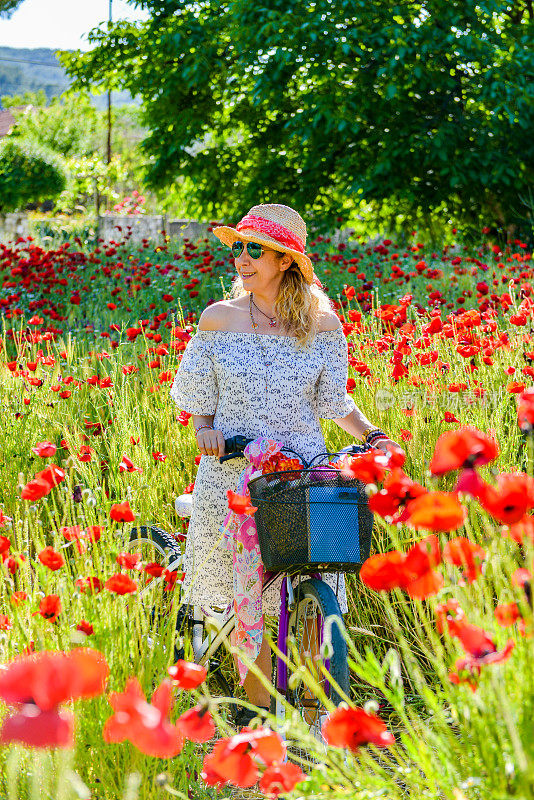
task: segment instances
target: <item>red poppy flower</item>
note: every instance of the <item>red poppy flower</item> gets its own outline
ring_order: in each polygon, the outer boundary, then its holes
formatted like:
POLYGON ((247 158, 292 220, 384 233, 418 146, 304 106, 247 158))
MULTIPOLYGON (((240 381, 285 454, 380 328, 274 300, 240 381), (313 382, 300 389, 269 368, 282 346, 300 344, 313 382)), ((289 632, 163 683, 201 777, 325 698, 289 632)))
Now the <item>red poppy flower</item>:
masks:
POLYGON ((26 656, 20 656, 4 666, 0 673, 0 697, 9 705, 18 706, 30 703, 35 705, 42 711, 51 711, 60 704, 81 698, 94 697, 102 693, 109 673, 109 668, 103 654, 90 648, 76 648, 70 652, 54 651, 43 651, 26 656))
POLYGON ((166 460, 167 456, 160 452, 156 451, 152 453, 153 457, 156 462, 163 462, 166 460))
POLYGON ((525 587, 525 585, 529 583, 532 578, 532 576, 528 569, 524 568, 519 568, 514 571, 511 577, 511 584, 520 587, 525 587))
POLYGON ((368 558, 362 565, 360 572, 360 579, 368 587, 377 591, 388 591, 399 586, 402 579, 402 568, 405 558, 403 554, 396 550, 388 552, 374 555, 368 558))
POLYGON ((52 571, 55 571, 61 568, 65 563, 63 556, 52 547, 46 547, 39 553, 38 557, 41 563, 52 571))
POLYGON ((256 512, 257 508, 252 505, 249 497, 235 493, 231 490, 228 490, 227 493, 229 509, 237 514, 250 516, 256 512))
POLYGON ((107 580, 104 585, 106 589, 120 595, 124 595, 129 593, 133 593, 137 591, 138 587, 137 583, 124 573, 116 573, 107 580))
POLYGON ((182 714, 177 720, 176 725, 184 737, 192 741, 200 743, 209 741, 215 735, 215 726, 212 718, 207 706, 202 706, 198 705, 194 708, 190 709, 182 714))
POLYGON ((481 669, 475 665, 466 664, 466 660, 462 658, 455 661, 455 666, 456 672, 449 672, 448 677, 450 682, 456 685, 465 684, 474 692, 478 689, 478 679, 480 675, 481 669))
POLYGON ((368 499, 368 505, 370 510, 374 513, 376 513, 383 517, 392 517, 396 514, 400 507, 400 502, 398 498, 383 488, 381 490, 370 495, 368 499))
POLYGON ((365 561, 360 571, 360 577, 363 583, 378 591, 388 591, 394 588, 404 588, 412 597, 424 598, 437 593, 443 584, 443 577, 432 569, 442 561, 437 537, 431 535, 415 545, 405 555, 395 550, 388 553, 375 555, 365 561))
POLYGON ((508 627, 512 625, 516 622, 521 619, 521 614, 516 602, 512 602, 505 604, 501 604, 496 607, 494 612, 497 623, 503 627, 508 627))
POLYGON ((82 530, 80 525, 74 526, 61 526, 60 531, 63 535, 67 541, 72 541, 82 537, 82 530))
POLYGON ((423 486, 413 481, 401 468, 393 468, 385 480, 382 489, 369 497, 369 506, 372 511, 378 513, 383 516, 393 516, 402 507, 411 500, 428 492, 423 486))
POLYGON ((221 739, 215 745, 213 751, 204 758, 201 776, 207 786, 216 786, 221 787, 228 783, 243 788, 250 788, 258 781, 259 775, 258 767, 249 753, 250 747, 246 741, 240 747, 229 748, 230 739, 221 739))
POLYGON ((47 441, 36 443, 36 445, 30 450, 34 453, 40 457, 44 458, 53 456, 56 452, 57 448, 53 443, 47 441))
POLYGON ((114 692, 109 697, 109 702, 116 713, 106 720, 103 730, 103 737, 106 742, 121 742, 128 740, 139 750, 145 754, 161 758, 172 758, 182 751, 183 737, 179 729, 170 723, 168 716, 173 705, 170 681, 165 681, 154 691, 151 703, 147 702, 137 678, 130 678, 126 684, 124 692, 114 692))
POLYGON ((502 651, 498 651, 492 639, 484 630, 462 619, 456 619, 451 635, 458 638, 468 657, 457 663, 457 668, 461 669, 471 666, 481 667, 493 663, 498 663, 508 659, 515 646, 514 640, 509 639, 502 651))
POLYGON ((31 704, 27 704, 14 714, 5 718, 0 731, 0 745, 15 743, 34 748, 71 748, 74 744, 74 715, 70 712, 61 709, 54 709, 50 711, 41 711, 31 704))
POLYGON ((20 590, 15 592, 11 596, 11 601, 13 605, 17 606, 24 602, 28 600, 28 594, 24 591, 20 590))
POLYGON ((261 778, 259 784, 259 788, 262 793, 268 797, 274 797, 276 798, 293 790, 297 784, 306 779, 306 774, 295 764, 287 762, 283 764, 273 764, 266 769, 261 778))
POLYGON ((10 548, 11 544, 10 539, 4 536, 0 536, 0 555, 5 554, 10 548))
POLYGON ((129 457, 125 455, 123 455, 122 459, 119 465, 119 472, 125 472, 123 471, 134 472, 143 472, 142 468, 135 467, 133 463, 129 457))
POLYGON ((435 611, 436 615, 436 628, 439 633, 443 633, 446 627, 452 635, 455 635, 455 626, 457 622, 460 624, 466 619, 464 612, 456 598, 451 598, 445 602, 437 604, 435 611))
POLYGON ((443 550, 443 560, 445 561, 464 568, 464 575, 469 582, 473 582, 482 572, 482 566, 486 557, 486 553, 483 548, 475 544, 465 537, 458 537, 445 543, 443 550))
POLYGON ((279 734, 267 728, 262 727, 254 729, 246 727, 231 739, 231 747, 240 747, 242 741, 246 741, 252 749, 254 756, 259 758, 264 764, 269 765, 283 761, 286 755, 286 747, 279 734))
POLYGON ((428 492, 411 501, 406 507, 406 515, 408 524, 415 528, 422 528, 434 531, 448 531, 456 529, 464 523, 468 512, 460 503, 457 496, 454 492, 437 492, 428 492))
POLYGON ((100 540, 103 530, 103 526, 97 525, 91 525, 93 526, 88 526, 85 533, 87 537, 93 542, 97 542, 100 540))
POLYGON ((502 536, 509 536, 514 541, 521 544, 526 539, 534 543, 534 517, 526 515, 519 520, 519 521, 508 526, 504 526, 502 530, 502 536))
POLYGON ((205 667, 192 662, 188 662, 183 660, 178 660, 174 666, 169 667, 167 671, 169 675, 180 689, 190 690, 198 687, 205 679, 207 675, 207 670, 205 667))
POLYGON ((94 634, 94 629, 93 625, 88 622, 84 620, 80 620, 80 621, 76 627, 76 630, 81 632, 88 636, 94 634))
POLYGON ((49 494, 51 490, 51 487, 49 483, 43 479, 34 478, 34 479, 28 482, 23 488, 21 492, 22 499, 26 499, 33 502, 49 494))
POLYGON ((348 748, 353 752, 357 752, 360 746, 371 743, 378 747, 386 747, 394 744, 395 738, 387 729, 385 723, 376 716, 368 713, 362 708, 338 708, 328 716, 322 727, 324 737, 329 745, 348 748))
POLYGON ((161 577, 164 570, 163 566, 157 562, 149 562, 144 565, 143 569, 149 576, 154 577, 161 577))
POLYGON ((344 457, 339 464, 341 472, 345 477, 352 478, 356 478, 366 484, 377 484, 383 481, 388 467, 388 460, 386 456, 382 451, 374 449, 360 455, 350 456, 344 457))
POLYGON ((139 553, 122 552, 117 555, 116 559, 116 563, 128 569, 135 569, 139 565, 140 567, 140 561, 141 557, 139 553))
POLYGON ((15 555, 7 557, 4 562, 8 570, 11 574, 15 574, 26 559, 25 556, 19 553, 15 555))
POLYGON ((90 577, 80 577, 75 580, 75 585, 81 593, 91 592, 95 594, 101 591, 103 585, 100 579, 95 576, 90 577))
POLYGON ((82 445, 77 455, 78 460, 84 463, 91 461, 92 455, 95 452, 93 448, 87 445, 82 445))
POLYGON ((463 426, 453 431, 447 431, 440 435, 436 443, 433 456, 430 463, 430 470, 435 475, 441 475, 454 470, 486 465, 495 459, 499 453, 496 441, 473 426, 463 426))
POLYGON ((35 479, 40 480, 42 479, 48 483, 51 489, 63 481, 66 477, 65 471, 56 465, 50 463, 46 468, 35 475, 35 479))
MULTIPOLYGON (((498 651, 495 645, 489 638, 485 640, 481 648, 481 655, 474 655, 470 654, 466 657, 456 662, 456 668, 460 671, 465 668, 480 667, 496 663, 501 663, 508 660, 515 647, 515 643, 513 639, 509 639, 502 650, 498 651), (484 649, 484 646, 489 639, 492 649, 484 649)), ((471 643, 472 637, 469 633, 469 640, 471 643)), ((465 650, 466 646, 462 640, 462 642, 465 650)))
POLYGON ((110 518, 117 522, 131 522, 135 520, 135 516, 131 509, 128 501, 124 501, 123 503, 117 504, 112 505, 110 512, 110 518))
POLYGON ((530 388, 521 393, 517 399, 517 419, 519 427, 523 433, 530 433, 534 427, 534 387, 530 387, 530 388))
POLYGON ((6 631, 11 629, 12 628, 12 624, 8 617, 4 614, 0 614, 0 631, 6 631))
POLYGON ((512 524, 519 521, 530 509, 534 508, 534 479, 524 473, 501 473, 497 478, 497 487, 486 485, 484 491, 479 494, 478 499, 481 505, 497 520, 506 524, 512 524))
POLYGON ((415 545, 407 552, 401 571, 403 575, 403 582, 400 587, 405 589, 411 597, 422 599, 435 594, 443 587, 443 576, 432 569, 441 562, 441 555, 437 536, 431 535, 415 545))
POLYGON ((462 492, 477 498, 487 489, 488 485, 479 475, 475 469, 465 469, 460 474, 453 490, 455 493, 462 492))
POLYGON ((448 423, 460 423, 460 419, 459 421, 452 412, 446 411, 444 414, 444 421, 448 423))
POLYGON ((33 614, 40 614, 45 619, 53 623, 56 622, 57 618, 61 612, 62 608, 60 599, 58 595, 52 594, 43 598, 40 602, 38 611, 33 614))

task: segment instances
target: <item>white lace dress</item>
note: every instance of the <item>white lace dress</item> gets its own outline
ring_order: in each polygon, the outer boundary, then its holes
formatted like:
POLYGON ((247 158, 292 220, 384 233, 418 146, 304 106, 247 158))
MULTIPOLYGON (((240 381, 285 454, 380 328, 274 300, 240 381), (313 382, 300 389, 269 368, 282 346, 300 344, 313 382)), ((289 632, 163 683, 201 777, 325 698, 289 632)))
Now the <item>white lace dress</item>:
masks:
MULTIPOLYGON (((198 331, 187 344, 170 392, 179 409, 197 415, 214 415, 213 427, 222 431, 225 438, 238 434, 251 438, 266 437, 276 439, 308 460, 326 449, 319 420, 346 417, 356 406, 346 391, 348 360, 346 339, 340 330, 319 332, 311 345, 300 346, 295 337, 260 334, 264 352, 263 357, 255 333, 220 331, 198 331), (272 362, 267 369, 264 362, 272 362)), ((228 510, 227 489, 234 490, 245 462, 241 457, 220 464, 218 456, 202 455, 193 492, 193 508, 186 544, 184 589, 186 601, 206 607, 225 606, 233 601, 232 558, 218 530, 228 510)), ((280 577, 266 589, 263 599, 263 611, 269 614, 278 614, 280 594, 280 577)), ((323 576, 336 592, 343 612, 347 611, 344 576, 338 572, 323 576)))

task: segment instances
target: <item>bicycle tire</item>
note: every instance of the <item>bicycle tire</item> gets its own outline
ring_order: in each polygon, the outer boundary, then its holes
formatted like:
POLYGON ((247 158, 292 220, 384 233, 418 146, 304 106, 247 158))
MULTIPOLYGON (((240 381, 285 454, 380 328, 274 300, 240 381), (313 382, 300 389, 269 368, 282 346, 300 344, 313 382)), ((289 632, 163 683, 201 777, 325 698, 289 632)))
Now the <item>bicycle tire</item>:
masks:
MULTIPOLYGON (((132 529, 129 540, 130 549, 140 551, 145 546, 153 547, 154 553, 160 555, 162 566, 168 566, 181 557, 182 551, 178 542, 170 533, 155 525, 144 525, 132 529)), ((176 641, 174 649, 174 661, 185 658, 185 651, 183 643, 184 638, 191 638, 191 622, 187 606, 181 606, 176 622, 176 641)), ((209 664, 210 676, 216 683, 223 696, 233 696, 233 689, 229 684, 222 671, 217 655, 222 656, 222 645, 211 660, 209 664)), ((152 616, 156 615, 153 607, 150 612, 152 616)))
MULTIPOLYGON (((182 551, 178 542, 169 532, 155 525, 141 525, 131 530, 127 546, 128 551, 140 553, 142 562, 158 562, 163 568, 167 568, 182 557, 182 551)), ((152 621, 152 635, 147 637, 146 642, 150 647, 163 647, 160 640, 162 637, 160 631, 160 624, 166 629, 166 619, 169 613, 174 593, 161 593, 161 578, 155 578, 150 582, 145 584, 140 590, 138 594, 152 621), (163 605, 155 603, 156 597, 161 601, 165 596, 167 600, 163 605)), ((178 636, 183 635, 187 623, 185 610, 179 608, 177 618, 173 648, 175 661, 179 657, 181 649, 178 636)))
MULTIPOLYGON (((317 645, 319 652, 324 642, 324 620, 331 615, 339 617, 341 623, 331 625, 331 652, 327 668, 329 673, 342 692, 349 698, 350 685, 347 644, 340 631, 340 625, 344 625, 341 611, 335 594, 331 587, 320 579, 312 578, 304 581, 294 588, 296 608, 290 613, 288 632, 288 654, 291 654, 291 645, 295 646, 300 653, 301 630, 304 624, 308 627, 308 620, 315 616, 315 625, 318 632, 317 645)), ((302 684, 294 689, 288 689, 286 699, 292 707, 299 711, 309 726, 310 732, 322 741, 321 730, 322 722, 329 711, 318 698, 304 698, 305 686, 302 684)), ((331 684, 326 687, 325 695, 337 706, 343 699, 331 684)), ((278 723, 283 725, 286 715, 286 707, 278 700, 275 709, 278 723)))
POLYGON ((129 538, 129 549, 141 548, 143 544, 152 544, 155 550, 165 561, 165 567, 181 556, 182 552, 179 544, 172 534, 165 530, 155 525, 140 525, 142 526, 132 528, 129 538))

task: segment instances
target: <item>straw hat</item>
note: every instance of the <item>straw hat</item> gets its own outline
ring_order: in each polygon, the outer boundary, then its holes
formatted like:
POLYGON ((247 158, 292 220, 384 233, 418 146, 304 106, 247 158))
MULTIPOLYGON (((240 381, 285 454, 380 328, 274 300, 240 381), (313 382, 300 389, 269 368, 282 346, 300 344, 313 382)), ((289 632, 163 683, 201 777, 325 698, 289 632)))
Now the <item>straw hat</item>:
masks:
POLYGON ((227 226, 214 227, 213 233, 224 244, 231 247, 235 240, 250 241, 265 245, 275 250, 290 254, 298 265, 306 283, 311 284, 316 281, 311 260, 305 252, 306 238, 307 234, 305 221, 295 210, 285 205, 279 204, 261 204, 251 208, 247 215, 234 228, 227 226))

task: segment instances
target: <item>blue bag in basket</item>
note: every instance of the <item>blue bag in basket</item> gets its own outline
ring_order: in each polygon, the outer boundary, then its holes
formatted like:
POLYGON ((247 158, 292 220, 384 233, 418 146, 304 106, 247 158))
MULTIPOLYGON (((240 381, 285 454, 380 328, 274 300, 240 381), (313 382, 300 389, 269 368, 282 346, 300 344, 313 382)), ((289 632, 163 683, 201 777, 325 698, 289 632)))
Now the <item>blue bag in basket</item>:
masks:
POLYGON ((326 486, 317 485, 308 487, 307 494, 309 548, 309 560, 313 563, 337 562, 342 563, 360 563, 359 503, 361 503, 361 492, 356 487, 326 486))

